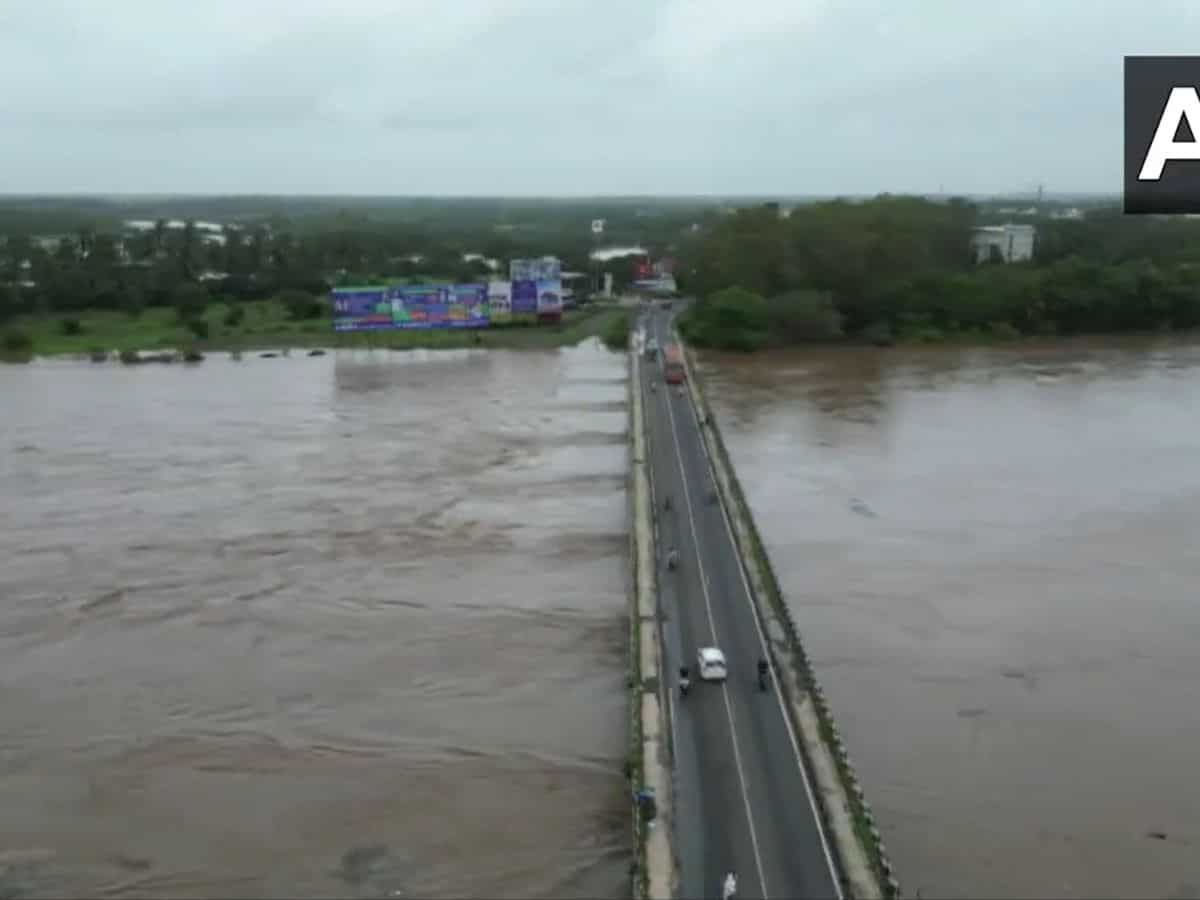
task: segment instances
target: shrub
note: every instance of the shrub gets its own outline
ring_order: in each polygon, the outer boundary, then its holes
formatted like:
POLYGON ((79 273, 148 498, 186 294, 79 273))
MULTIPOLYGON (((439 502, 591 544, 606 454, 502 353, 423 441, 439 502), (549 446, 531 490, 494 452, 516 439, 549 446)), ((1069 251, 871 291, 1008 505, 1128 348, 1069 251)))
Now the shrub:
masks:
POLYGON ((75 336, 80 335, 85 331, 82 322, 77 318, 68 318, 60 321, 60 329, 62 334, 66 336, 75 336))
POLYGON ((304 291, 289 289, 282 292, 279 299, 291 319, 299 321, 317 318, 323 316, 327 310, 325 302, 304 291))
POLYGON ((601 336, 604 344, 614 350, 623 350, 628 347, 630 331, 629 317, 623 314, 615 317, 606 325, 601 336))
POLYGON ((832 295, 815 291, 792 291, 768 299, 767 306, 772 336, 775 340, 792 343, 833 340, 843 335, 843 318, 835 306, 832 295))
POLYGON ((7 354, 20 355, 31 353, 33 349, 33 340, 28 334, 15 329, 6 332, 0 340, 0 350, 7 354))
POLYGON ((202 317, 209 300, 209 294, 203 287, 194 283, 185 283, 178 286, 172 293, 172 302, 181 321, 186 322, 202 317))

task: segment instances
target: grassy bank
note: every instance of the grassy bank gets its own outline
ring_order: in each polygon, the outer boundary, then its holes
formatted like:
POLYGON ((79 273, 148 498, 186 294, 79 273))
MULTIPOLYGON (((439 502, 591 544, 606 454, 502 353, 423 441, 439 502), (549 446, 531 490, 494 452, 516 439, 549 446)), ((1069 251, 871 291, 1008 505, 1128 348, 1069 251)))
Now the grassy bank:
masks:
POLYGON ((604 304, 565 312, 559 325, 514 324, 493 326, 483 331, 455 330, 358 333, 334 333, 331 319, 326 317, 300 321, 290 318, 284 306, 274 300, 240 303, 245 315, 235 323, 229 316, 230 308, 221 303, 211 304, 202 317, 208 328, 208 338, 199 340, 171 308, 148 308, 136 317, 121 312, 91 311, 75 316, 24 317, 0 329, 6 335, 27 336, 24 353, 12 353, 8 356, 86 354, 94 350, 148 350, 192 346, 202 351, 323 347, 328 348, 379 348, 400 349, 485 347, 508 348, 541 348, 570 345, 593 336, 604 336, 628 318, 628 310, 604 304))

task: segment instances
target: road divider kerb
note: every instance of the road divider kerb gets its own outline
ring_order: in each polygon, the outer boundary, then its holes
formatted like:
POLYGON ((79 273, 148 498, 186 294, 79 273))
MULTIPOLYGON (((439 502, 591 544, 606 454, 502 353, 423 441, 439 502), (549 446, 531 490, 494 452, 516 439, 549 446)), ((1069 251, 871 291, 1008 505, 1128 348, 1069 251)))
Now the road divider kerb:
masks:
POLYGON ((630 370, 630 406, 632 470, 632 517, 631 540, 634 594, 631 617, 631 704, 636 711, 631 724, 633 728, 630 773, 633 795, 647 789, 653 792, 657 811, 653 821, 646 822, 639 803, 633 804, 635 850, 633 896, 638 900, 670 900, 677 882, 671 840, 673 821, 665 694, 670 684, 662 677, 660 654, 661 641, 657 605, 651 487, 640 376, 640 362, 634 339, 631 335, 630 370))
POLYGON ((693 405, 700 416, 703 445, 716 480, 719 500, 726 510, 751 591, 751 599, 766 627, 769 649, 777 675, 787 695, 786 706, 800 740, 827 831, 831 835, 847 894, 857 900, 876 900, 900 897, 900 888, 871 815, 821 689, 804 652, 797 629, 774 576, 737 481, 737 477, 697 379, 691 353, 677 333, 673 336, 682 348, 687 384, 693 405), (770 590, 762 571, 764 564, 776 588, 770 590))

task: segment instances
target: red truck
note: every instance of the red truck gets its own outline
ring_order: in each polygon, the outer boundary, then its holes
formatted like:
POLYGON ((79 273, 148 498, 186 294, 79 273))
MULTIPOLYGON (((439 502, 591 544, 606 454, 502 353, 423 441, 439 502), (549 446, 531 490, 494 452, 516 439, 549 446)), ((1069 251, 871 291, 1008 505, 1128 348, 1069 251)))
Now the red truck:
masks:
POLYGON ((669 384, 682 384, 685 379, 685 371, 683 361, 682 351, 679 345, 673 343, 665 346, 663 354, 664 364, 664 379, 669 384))

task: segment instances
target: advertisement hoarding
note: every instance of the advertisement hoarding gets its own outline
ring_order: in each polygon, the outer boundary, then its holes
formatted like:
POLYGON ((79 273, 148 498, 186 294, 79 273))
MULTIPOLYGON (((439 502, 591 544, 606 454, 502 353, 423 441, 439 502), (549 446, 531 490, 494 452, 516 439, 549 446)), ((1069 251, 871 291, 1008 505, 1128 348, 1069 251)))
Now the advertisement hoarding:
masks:
POLYGON ((511 309, 513 315, 530 314, 536 314, 538 297, 537 282, 533 280, 513 280, 511 291, 511 309))
POLYGON ((388 329, 393 327, 392 311, 387 289, 382 287, 369 288, 340 288, 331 292, 335 331, 354 331, 388 329))
POLYGON ((561 278, 561 263, 556 257, 545 257, 538 259, 515 259, 510 261, 510 281, 536 281, 557 280, 561 278))
POLYGON ((449 303, 448 310, 448 327, 469 328, 487 327, 490 319, 487 286, 482 284, 451 285, 446 290, 449 303))
POLYGON ((539 280, 537 284, 537 312, 539 316, 547 314, 561 314, 562 308, 562 283, 558 280, 539 280))
POLYGON ((510 320, 512 315, 512 283, 508 281, 490 281, 487 286, 487 298, 490 311, 490 318, 492 322, 506 322, 510 320))
POLYGON ((401 329, 423 329, 435 327, 445 327, 448 320, 448 307, 444 289, 440 286, 404 286, 390 289, 389 294, 393 316, 393 327, 401 329))
POLYGON ((641 292, 652 293, 668 294, 677 292, 677 286, 674 277, 670 275, 665 275, 657 278, 640 279, 632 283, 633 289, 641 292))
POLYGON ((551 257, 546 257, 535 261, 533 276, 534 280, 541 281, 556 281, 561 279, 561 263, 557 258, 551 257))
POLYGON ((487 289, 483 284, 441 286, 402 286, 334 289, 331 293, 335 331, 355 331, 395 329, 482 328, 489 325, 487 289))

